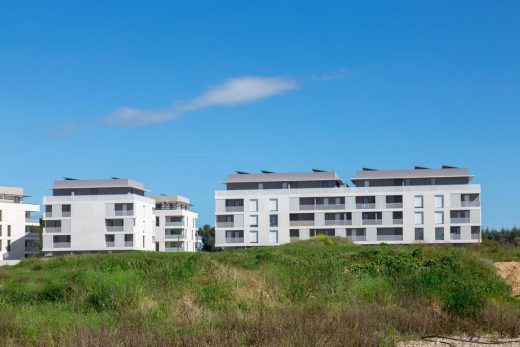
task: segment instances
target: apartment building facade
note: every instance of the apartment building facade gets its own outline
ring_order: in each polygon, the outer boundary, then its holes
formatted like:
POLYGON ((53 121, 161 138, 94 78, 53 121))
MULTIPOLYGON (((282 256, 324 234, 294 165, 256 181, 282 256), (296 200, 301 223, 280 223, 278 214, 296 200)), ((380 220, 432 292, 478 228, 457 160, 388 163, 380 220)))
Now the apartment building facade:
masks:
POLYGON ((25 258, 39 254, 40 234, 31 230, 39 226, 39 218, 33 214, 40 212, 40 206, 35 204, 29 204, 24 202, 24 192, 22 188, 16 187, 0 186, 0 265, 13 265, 25 258))
POLYGON ((154 213, 155 201, 145 196, 146 191, 142 183, 129 179, 114 178, 110 179, 84 180, 68 179, 55 181, 52 190, 52 196, 43 197, 44 211, 43 253, 48 256, 66 254, 90 252, 97 253, 107 253, 136 250, 145 251, 151 251, 155 249, 153 240, 154 232, 154 213))
POLYGON ((379 170, 363 169, 351 180, 353 185, 349 186, 334 172, 317 171, 300 173, 278 173, 264 172, 257 174, 240 173, 229 175, 225 183, 227 190, 215 191, 216 247, 237 247, 278 245, 312 237, 321 234, 333 236, 347 237, 360 244, 390 243, 395 244, 424 243, 476 243, 481 241, 481 228, 480 185, 471 183, 473 177, 466 169, 443 166, 440 170, 417 167, 412 170, 379 170))
POLYGON ((155 233, 154 231, 155 250, 161 252, 194 252, 200 249, 201 241, 197 233, 196 222, 197 224, 198 214, 192 211, 190 201, 188 198, 178 195, 162 195, 150 197, 155 201, 155 233))

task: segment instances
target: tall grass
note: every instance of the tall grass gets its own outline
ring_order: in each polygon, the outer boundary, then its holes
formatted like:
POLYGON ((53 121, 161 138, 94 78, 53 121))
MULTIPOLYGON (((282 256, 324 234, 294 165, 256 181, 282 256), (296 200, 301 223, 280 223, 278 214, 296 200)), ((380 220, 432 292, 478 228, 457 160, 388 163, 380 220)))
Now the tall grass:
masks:
POLYGON ((481 248, 462 248, 402 246, 357 246, 335 239, 324 238, 278 247, 247 249, 219 253, 177 254, 146 253, 70 256, 46 260, 30 259, 14 267, 0 268, 0 345, 106 346, 111 345, 139 346, 176 345, 190 346, 207 345, 392 345, 400 340, 428 334, 467 334, 494 333, 506 336, 520 336, 520 301, 510 296, 510 289, 496 274, 487 251, 481 248))

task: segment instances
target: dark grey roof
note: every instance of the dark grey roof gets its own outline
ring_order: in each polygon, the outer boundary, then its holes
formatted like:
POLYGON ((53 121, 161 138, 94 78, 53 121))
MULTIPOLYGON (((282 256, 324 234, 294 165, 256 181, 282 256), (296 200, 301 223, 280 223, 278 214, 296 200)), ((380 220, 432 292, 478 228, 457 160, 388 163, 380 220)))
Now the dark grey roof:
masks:
POLYGON ((314 181, 337 181, 343 185, 343 182, 336 172, 301 172, 299 173, 265 173, 243 174, 234 174, 228 175, 227 181, 223 183, 250 183, 273 182, 291 182, 314 181))
POLYGON ((356 177, 352 178, 351 181, 370 179, 394 179, 417 178, 435 178, 458 177, 466 177, 473 178, 474 176, 470 175, 467 168, 455 168, 433 169, 422 169, 408 170, 361 170, 356 173, 356 177))
POLYGON ((129 179, 121 179, 104 179, 74 180, 61 180, 55 181, 52 189, 58 189, 91 188, 122 188, 126 187, 146 191, 144 187, 143 183, 129 179))

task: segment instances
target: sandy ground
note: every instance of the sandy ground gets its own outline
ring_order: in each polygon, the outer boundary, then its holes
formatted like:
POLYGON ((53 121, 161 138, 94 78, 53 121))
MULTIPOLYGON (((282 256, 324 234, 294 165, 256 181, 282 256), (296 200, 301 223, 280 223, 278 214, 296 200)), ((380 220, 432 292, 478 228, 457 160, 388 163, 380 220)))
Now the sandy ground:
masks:
POLYGON ((444 338, 438 337, 440 338, 428 338, 427 341, 423 340, 417 341, 404 342, 398 343, 398 347, 422 347, 445 346, 475 347, 489 346, 514 347, 520 347, 520 339, 496 339, 488 337, 482 337, 477 339, 463 338, 456 338, 459 339, 469 340, 467 341, 459 341, 452 339, 444 338))
POLYGON ((512 296, 520 296, 520 262, 496 262, 495 264, 501 277, 512 287, 512 296))

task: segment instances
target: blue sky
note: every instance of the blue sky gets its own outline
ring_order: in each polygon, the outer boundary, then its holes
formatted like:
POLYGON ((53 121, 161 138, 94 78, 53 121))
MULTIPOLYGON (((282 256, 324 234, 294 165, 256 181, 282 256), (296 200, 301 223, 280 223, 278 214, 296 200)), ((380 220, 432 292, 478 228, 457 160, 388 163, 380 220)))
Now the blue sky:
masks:
POLYGON ((129 177, 142 181, 153 193, 182 194, 190 197, 200 215, 200 223, 213 223, 213 190, 223 188, 222 181, 235 170, 299 171, 314 168, 335 170, 347 180, 361 167, 385 168, 438 167, 444 164, 468 167, 482 185, 483 225, 495 227, 520 225, 520 204, 518 183, 520 145, 520 1, 258 1, 191 1, 187 2, 111 1, 0 1, 0 127, 2 131, 0 184, 23 186, 34 202, 39 202, 54 180, 64 176, 80 178, 129 177))

